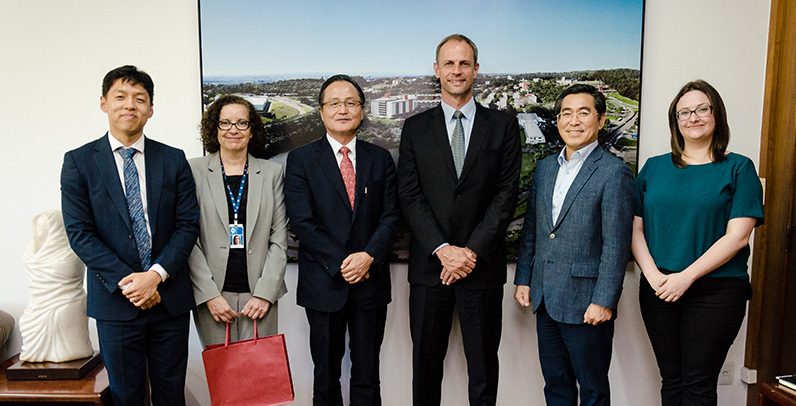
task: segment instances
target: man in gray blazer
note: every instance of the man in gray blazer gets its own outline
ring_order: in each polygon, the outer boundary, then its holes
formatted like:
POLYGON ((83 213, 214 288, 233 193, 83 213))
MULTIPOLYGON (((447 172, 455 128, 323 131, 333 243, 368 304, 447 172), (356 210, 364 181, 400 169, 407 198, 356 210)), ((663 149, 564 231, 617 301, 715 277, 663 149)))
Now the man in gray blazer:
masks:
POLYGON ((632 217, 632 175, 622 161, 603 149, 596 139, 605 122, 606 98, 593 85, 575 84, 564 90, 556 102, 557 126, 566 145, 559 154, 544 158, 537 166, 529 196, 515 279, 515 298, 520 305, 532 307, 537 316, 537 330, 540 360, 545 381, 545 398, 548 405, 574 405, 577 401, 579 384, 581 405, 610 405, 610 391, 608 377, 616 312, 630 250, 632 217))

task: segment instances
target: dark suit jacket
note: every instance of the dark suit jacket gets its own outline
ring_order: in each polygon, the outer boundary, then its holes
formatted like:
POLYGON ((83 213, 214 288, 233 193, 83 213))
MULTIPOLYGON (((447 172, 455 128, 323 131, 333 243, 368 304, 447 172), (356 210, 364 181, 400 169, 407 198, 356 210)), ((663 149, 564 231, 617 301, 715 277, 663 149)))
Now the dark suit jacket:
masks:
POLYGON ((538 163, 529 196, 514 284, 531 286, 532 305, 535 313, 543 299, 548 313, 555 321, 581 325, 586 308, 592 303, 616 309, 630 252, 632 221, 632 177, 630 171, 622 161, 598 146, 587 158, 566 195, 556 224, 552 223, 552 197, 559 166, 556 155, 547 157, 538 163))
POLYGON ((441 105, 406 119, 402 130, 398 170, 399 192, 402 209, 412 233, 409 264, 409 283, 425 286, 434 286, 440 283, 441 264, 432 252, 443 243, 468 247, 478 255, 476 267, 470 275, 457 283, 468 288, 492 288, 502 286, 506 280, 505 237, 506 229, 514 214, 518 190, 518 181, 520 165, 519 128, 516 118, 506 113, 488 109, 476 104, 477 109, 461 177, 457 179, 443 112, 441 105))
POLYGON ((286 163, 285 198, 290 225, 299 241, 297 301, 299 305, 320 311, 330 312, 340 310, 346 302, 350 290, 358 306, 365 308, 381 307, 390 302, 389 254, 399 213, 396 192, 394 163, 388 150, 360 140, 356 144, 356 186, 354 211, 350 206, 340 171, 330 144, 325 137, 290 152, 286 163), (354 285, 347 284, 340 273, 341 264, 347 255, 364 250, 375 259, 368 280, 354 285))
MULTIPOLYGON (((116 284, 129 273, 144 271, 141 267, 126 200, 107 135, 65 154, 61 175, 62 209, 66 231, 72 248, 87 266, 88 316, 103 320, 131 320, 140 311, 126 299, 116 284)), ((171 315, 185 314, 194 306, 190 278, 186 265, 186 260, 197 238, 199 213, 192 174, 182 151, 146 138, 145 143, 145 156, 148 218, 152 234, 152 264, 160 263, 169 274, 169 278, 157 287, 165 307, 171 315)))

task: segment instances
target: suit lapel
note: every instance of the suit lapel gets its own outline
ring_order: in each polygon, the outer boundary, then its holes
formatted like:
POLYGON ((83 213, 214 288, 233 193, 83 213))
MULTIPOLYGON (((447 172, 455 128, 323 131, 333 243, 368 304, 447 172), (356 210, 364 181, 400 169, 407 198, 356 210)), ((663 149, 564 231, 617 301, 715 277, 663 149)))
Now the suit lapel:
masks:
POLYGON ((251 235, 257 221, 260 207, 263 190, 263 180, 262 169, 260 166, 259 161, 250 155, 248 157, 249 164, 248 175, 249 188, 248 186, 246 213, 246 240, 250 241, 251 235))
POLYGON ((442 158, 449 170, 449 174, 453 179, 457 179, 449 138, 446 126, 445 119, 441 105, 439 105, 432 110, 429 125, 429 130, 442 156, 442 158))
POLYGON ((481 107, 476 101, 476 112, 471 134, 467 149, 459 182, 466 178, 474 164, 481 150, 488 135, 489 121, 489 110, 481 107))
POLYGON ((553 230, 552 217, 552 201, 554 190, 558 169, 557 160, 544 160, 546 161, 541 161, 542 165, 538 166, 536 170, 540 170, 540 177, 543 181, 541 199, 541 203, 543 208, 545 229, 548 230, 553 230))
POLYGON ((159 203, 160 199, 163 182, 164 164, 164 159, 160 156, 161 152, 157 145, 145 137, 145 148, 144 152, 145 162, 145 170, 147 194, 147 210, 149 223, 153 242, 156 236, 156 229, 159 203))
POLYGON ((570 187, 566 195, 556 223, 553 228, 556 228, 560 225, 563 219, 571 207, 577 196, 598 167, 598 163, 604 152, 600 146, 597 146, 589 155, 577 175, 570 187))
POLYGON ((208 166, 208 170, 205 177, 205 181, 209 190, 220 219, 225 231, 228 232, 229 219, 226 189, 224 185, 220 163, 220 156, 218 152, 209 157, 208 166))
POLYGON ((357 141, 356 160, 356 178, 355 193, 354 220, 359 210, 365 197, 365 188, 367 184, 371 170, 372 158, 367 144, 359 140, 357 141))
POLYGON ((322 172, 337 192, 339 198, 344 202, 344 206, 348 208, 350 214, 351 212, 351 207, 339 167, 335 158, 335 154, 332 150, 331 146, 326 139, 326 136, 324 136, 316 142, 315 145, 316 162, 322 172))
POLYGON ((101 177, 111 199, 120 215, 129 229, 132 230, 132 226, 126 199, 120 179, 115 159, 108 140, 108 133, 96 142, 94 150, 94 158, 98 173, 102 174, 101 177))

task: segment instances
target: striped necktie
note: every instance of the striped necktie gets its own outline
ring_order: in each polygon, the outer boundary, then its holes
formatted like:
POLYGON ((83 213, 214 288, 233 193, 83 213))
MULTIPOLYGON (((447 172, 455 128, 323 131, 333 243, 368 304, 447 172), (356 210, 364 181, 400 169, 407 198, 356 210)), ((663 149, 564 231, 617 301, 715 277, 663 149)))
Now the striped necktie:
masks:
POLYGON ((132 220, 133 232, 141 264, 143 270, 149 270, 151 263, 151 242, 147 231, 141 195, 138 173, 137 169, 133 160, 133 155, 138 151, 133 148, 120 148, 119 150, 123 158, 123 171, 125 186, 126 199, 131 220, 132 220))
POLYGON ((465 142, 464 131, 462 122, 463 114, 460 110, 456 110, 453 115, 456 122, 451 141, 451 148, 457 177, 461 177, 461 174, 465 156, 465 142))

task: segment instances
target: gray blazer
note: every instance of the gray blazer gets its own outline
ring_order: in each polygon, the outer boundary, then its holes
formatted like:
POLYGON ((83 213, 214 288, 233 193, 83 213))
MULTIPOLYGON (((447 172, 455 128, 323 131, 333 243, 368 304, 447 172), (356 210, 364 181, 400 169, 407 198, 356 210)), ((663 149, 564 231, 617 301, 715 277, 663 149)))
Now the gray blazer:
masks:
MULTIPOLYGON (((283 192, 283 168, 276 163, 249 156, 246 232, 248 280, 253 295, 274 303, 287 292, 284 277, 286 265, 287 233, 287 220, 283 192)), ((219 154, 215 153, 190 160, 200 208, 200 233, 188 260, 196 305, 204 303, 220 294, 224 282, 229 252, 229 221, 226 190, 222 179, 219 154)))
POLYGON ((515 285, 527 285, 531 287, 531 302, 535 313, 543 299, 548 313, 554 320, 562 323, 581 324, 587 307, 592 303, 616 310, 630 251, 633 210, 632 205, 633 182, 631 172, 622 161, 598 146, 587 158, 567 193, 555 225, 552 221, 552 197, 558 170, 557 154, 546 158, 538 163, 529 195, 515 278, 515 285))

